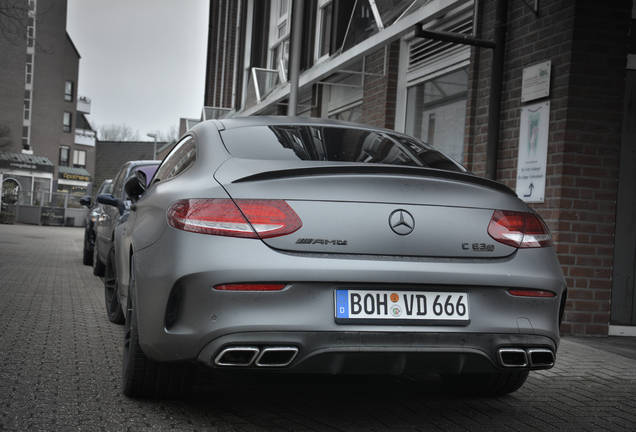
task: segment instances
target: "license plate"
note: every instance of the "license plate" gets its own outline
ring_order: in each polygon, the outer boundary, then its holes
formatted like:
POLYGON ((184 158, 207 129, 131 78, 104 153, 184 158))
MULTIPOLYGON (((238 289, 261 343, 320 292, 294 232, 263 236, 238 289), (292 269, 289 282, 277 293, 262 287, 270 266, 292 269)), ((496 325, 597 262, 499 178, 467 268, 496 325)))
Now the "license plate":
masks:
POLYGON ((409 324, 427 323, 454 324, 467 324, 469 320, 469 309, 468 294, 464 292, 439 292, 403 291, 339 290, 335 290, 335 314, 336 322, 347 322, 356 321, 360 322, 391 321, 402 321, 407 320, 409 324))

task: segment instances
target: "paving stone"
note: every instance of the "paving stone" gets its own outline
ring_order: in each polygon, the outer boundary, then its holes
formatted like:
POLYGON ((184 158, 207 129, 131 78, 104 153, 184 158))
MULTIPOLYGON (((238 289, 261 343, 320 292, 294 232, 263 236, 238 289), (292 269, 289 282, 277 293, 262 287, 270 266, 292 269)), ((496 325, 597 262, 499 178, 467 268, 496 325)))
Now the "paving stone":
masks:
POLYGON ((478 398, 456 397, 439 392, 439 385, 433 382, 426 390, 403 381, 387 379, 371 383, 353 379, 289 380, 285 379, 249 382, 204 381, 199 391, 191 398, 179 401, 131 400, 120 394, 120 383, 123 328, 107 321, 104 308, 103 284, 81 260, 83 229, 0 224, 0 431, 78 431, 288 431, 561 431, 636 431, 636 360, 589 346, 578 340, 563 339, 554 369, 532 373, 525 386, 514 394, 499 398, 478 398))

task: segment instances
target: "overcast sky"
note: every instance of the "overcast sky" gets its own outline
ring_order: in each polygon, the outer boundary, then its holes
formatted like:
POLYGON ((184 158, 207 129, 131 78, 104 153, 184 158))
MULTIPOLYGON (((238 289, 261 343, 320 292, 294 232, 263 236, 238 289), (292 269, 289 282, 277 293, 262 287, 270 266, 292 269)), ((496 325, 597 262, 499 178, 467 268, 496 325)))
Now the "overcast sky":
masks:
POLYGON ((140 139, 148 139, 146 133, 157 130, 165 132, 173 125, 178 126, 179 117, 199 117, 203 102, 209 0, 68 0, 67 30, 81 54, 78 93, 92 99, 90 120, 93 127, 109 124, 126 124, 139 131, 140 139))

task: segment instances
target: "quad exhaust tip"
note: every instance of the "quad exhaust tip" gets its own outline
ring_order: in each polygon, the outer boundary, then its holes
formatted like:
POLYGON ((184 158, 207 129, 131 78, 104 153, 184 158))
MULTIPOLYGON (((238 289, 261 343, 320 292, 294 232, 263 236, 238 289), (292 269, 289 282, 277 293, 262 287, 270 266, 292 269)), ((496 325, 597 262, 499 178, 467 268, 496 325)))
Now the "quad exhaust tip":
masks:
POLYGON ((552 350, 543 348, 533 348, 526 350, 519 348, 500 348, 497 352, 500 363, 503 367, 520 368, 529 367, 532 369, 546 369, 554 366, 555 356, 552 350))
POLYGON ((291 346, 269 347, 263 348, 262 350, 257 347, 251 346, 233 346, 222 349, 214 360, 214 364, 218 366, 223 366, 246 367, 254 365, 258 367, 285 367, 292 363, 299 351, 297 347, 291 346))
POLYGON ((498 355, 501 365, 505 367, 528 367, 528 357, 526 351, 522 349, 516 348, 500 348, 498 351, 498 355))
POLYGON ((240 366, 244 367, 249 366, 252 364, 259 353, 259 349, 255 347, 229 347, 222 350, 216 357, 214 363, 219 366, 240 366))
POLYGON ((269 347, 262 350, 256 361, 256 366, 261 367, 285 367, 292 363, 298 353, 298 348, 290 346, 291 347, 269 347))
POLYGON ((536 368, 549 368, 554 366, 555 357, 554 354, 551 350, 547 349, 534 348, 528 350, 528 356, 530 360, 531 367, 536 368))

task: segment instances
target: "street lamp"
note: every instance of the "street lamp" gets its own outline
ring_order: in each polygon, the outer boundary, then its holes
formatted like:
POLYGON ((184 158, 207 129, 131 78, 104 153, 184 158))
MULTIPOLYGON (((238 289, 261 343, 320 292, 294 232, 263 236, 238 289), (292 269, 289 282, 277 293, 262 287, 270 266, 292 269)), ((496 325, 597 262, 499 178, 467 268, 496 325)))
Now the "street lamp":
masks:
POLYGON ((147 135, 148 137, 153 138, 154 142, 153 151, 153 160, 156 160, 157 142, 157 134, 155 133, 147 133, 147 135))

